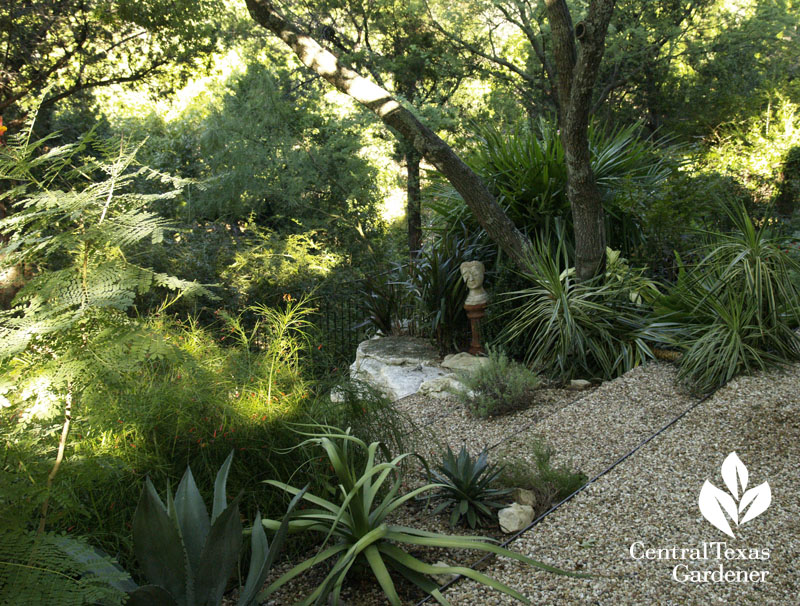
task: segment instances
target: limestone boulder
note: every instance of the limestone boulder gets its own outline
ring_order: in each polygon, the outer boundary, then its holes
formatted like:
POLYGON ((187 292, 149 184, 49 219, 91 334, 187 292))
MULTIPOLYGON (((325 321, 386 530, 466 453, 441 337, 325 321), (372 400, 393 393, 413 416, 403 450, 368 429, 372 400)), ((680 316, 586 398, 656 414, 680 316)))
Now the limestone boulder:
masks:
POLYGON ((453 375, 449 374, 425 381, 420 386, 418 392, 422 395, 440 399, 450 397, 455 393, 462 392, 467 390, 466 386, 453 375))
POLYGON ((451 354, 445 357, 441 364, 442 367, 455 371, 464 371, 468 372, 476 369, 489 362, 489 358, 484 356, 477 356, 464 352, 455 354, 451 354))
POLYGON ((512 493, 512 497, 515 503, 528 506, 535 508, 537 499, 535 493, 531 490, 519 488, 515 488, 512 493))
POLYGON ((521 505, 518 503, 513 503, 510 507, 502 509, 498 512, 499 523, 502 531, 508 534, 513 534, 527 527, 533 521, 534 511, 531 506, 521 505))
POLYGON ((400 337, 392 336, 364 341, 358 346, 356 358, 350 368, 351 378, 366 382, 381 391, 391 402, 416 393, 424 382, 450 374, 438 365, 438 357, 436 349, 425 340, 402 336, 400 337))

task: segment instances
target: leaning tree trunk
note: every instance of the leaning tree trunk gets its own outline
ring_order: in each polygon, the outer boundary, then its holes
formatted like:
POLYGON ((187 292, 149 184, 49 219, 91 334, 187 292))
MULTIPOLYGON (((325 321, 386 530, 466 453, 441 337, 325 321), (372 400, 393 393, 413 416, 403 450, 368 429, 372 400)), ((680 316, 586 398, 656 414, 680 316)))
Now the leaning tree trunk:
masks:
POLYGON ((593 89, 603 53, 608 25, 614 9, 615 0, 592 0, 586 20, 574 27, 565 0, 545 0, 553 38, 553 48, 557 66, 558 92, 561 109, 559 117, 567 170, 567 192, 572 210, 576 247, 576 277, 580 280, 587 280, 603 272, 605 268, 605 232, 602 201, 591 166, 588 136, 588 128, 593 89), (580 42, 580 49, 575 44, 576 37, 580 42))
POLYGON ((412 261, 418 257, 422 244, 421 203, 421 196, 420 173, 421 156, 413 146, 405 145, 405 159, 407 171, 407 220, 409 253, 412 261))
POLYGON ((415 150, 445 176, 462 197, 476 219, 491 239, 519 265, 524 268, 531 250, 530 241, 513 224, 477 174, 469 168, 447 144, 430 129, 421 123, 414 114, 405 108, 384 89, 350 69, 340 64, 337 57, 280 15, 270 0, 245 0, 250 14, 256 22, 276 35, 296 54, 303 64, 329 82, 335 87, 372 111, 388 126, 396 131, 406 140, 410 142, 415 150))

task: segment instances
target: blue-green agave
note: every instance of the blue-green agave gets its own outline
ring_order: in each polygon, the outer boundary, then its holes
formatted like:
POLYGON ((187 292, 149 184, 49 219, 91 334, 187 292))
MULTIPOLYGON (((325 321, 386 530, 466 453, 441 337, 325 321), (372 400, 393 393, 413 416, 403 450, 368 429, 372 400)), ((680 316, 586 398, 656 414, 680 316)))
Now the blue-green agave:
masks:
POLYGON ((512 493, 511 489, 493 488, 492 483, 496 480, 502 469, 488 463, 488 453, 485 447, 474 460, 463 445, 457 457, 449 446, 436 470, 431 470, 432 478, 442 486, 434 496, 442 501, 433 513, 439 513, 451 506, 450 526, 466 521, 472 529, 484 521, 490 521, 496 518, 492 510, 504 507, 503 498, 512 493))
MULTIPOLYGON (((243 530, 238 507, 241 494, 227 504, 226 483, 233 455, 232 451, 216 475, 212 512, 210 518, 189 467, 185 473, 174 496, 169 489, 165 506, 148 477, 135 514, 133 524, 134 550, 143 573, 150 584, 139 587, 130 593, 129 606, 216 606, 220 604, 228 581, 238 560, 243 538, 243 530)), ((304 490, 291 502, 285 520, 276 527, 277 532, 271 545, 267 541, 260 515, 256 515, 251 534, 251 556, 247 580, 240 593, 238 606, 250 606, 257 603, 256 598, 278 553, 281 549, 287 533, 289 514, 303 494, 304 490)))

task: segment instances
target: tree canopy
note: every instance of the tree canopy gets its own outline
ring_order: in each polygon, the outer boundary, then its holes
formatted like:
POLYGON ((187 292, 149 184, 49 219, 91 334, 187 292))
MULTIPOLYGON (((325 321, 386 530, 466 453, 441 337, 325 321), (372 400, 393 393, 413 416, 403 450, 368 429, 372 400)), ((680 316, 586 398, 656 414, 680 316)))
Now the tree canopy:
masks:
POLYGON ((217 48, 220 40, 219 16, 224 6, 221 0, 136 1, 132 0, 68 0, 57 2, 34 0, 9 0, 0 8, 0 112, 8 116, 20 115, 33 105, 43 90, 49 86, 49 93, 43 104, 49 105, 78 93, 113 84, 138 82, 159 75, 164 86, 174 86, 187 77, 203 55, 217 48))

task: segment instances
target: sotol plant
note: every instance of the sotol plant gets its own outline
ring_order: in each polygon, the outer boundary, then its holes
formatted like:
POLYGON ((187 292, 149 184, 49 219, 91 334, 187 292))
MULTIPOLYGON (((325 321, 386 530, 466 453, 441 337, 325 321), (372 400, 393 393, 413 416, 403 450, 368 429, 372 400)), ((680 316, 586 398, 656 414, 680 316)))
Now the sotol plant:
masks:
POLYGON ((680 362, 679 377, 698 393, 707 393, 723 385, 737 375, 782 365, 800 358, 800 338, 795 331, 800 324, 800 288, 793 279, 800 266, 786 250, 786 241, 771 233, 768 220, 757 226, 748 215, 744 207, 729 210, 729 216, 736 229, 729 233, 709 233, 707 242, 699 252, 702 260, 689 269, 679 261, 680 271, 678 281, 666 296, 660 298, 655 307, 660 318, 676 323, 674 345, 684 352, 680 362))
MULTIPOLYGON (((429 576, 439 574, 460 574, 503 592, 527 604, 528 600, 519 592, 473 569, 459 566, 445 567, 432 566, 409 554, 402 547, 440 547, 454 549, 471 549, 503 555, 555 573, 571 574, 495 545, 489 538, 470 536, 449 536, 392 524, 388 519, 393 512, 415 497, 444 486, 439 484, 429 484, 401 495, 402 477, 400 465, 410 454, 402 454, 382 463, 377 461, 379 442, 368 444, 348 433, 329 426, 317 426, 317 433, 310 433, 308 443, 316 444, 323 448, 339 482, 335 499, 331 500, 303 492, 287 484, 273 481, 269 483, 307 501, 312 507, 295 516, 289 524, 290 531, 316 532, 323 537, 319 554, 294 567, 270 585, 259 598, 263 600, 293 579, 313 566, 328 562, 330 569, 322 582, 299 604, 303 606, 325 604, 331 597, 334 604, 338 604, 343 585, 350 572, 359 564, 371 571, 392 606, 402 604, 392 574, 400 575, 433 597, 441 604, 449 604, 429 576), (356 454, 367 455, 363 469, 358 468, 357 461, 364 461, 356 454)), ((278 528, 281 522, 264 519, 263 524, 269 528, 278 528)))
POLYGON ((600 276, 590 281, 579 282, 570 274, 565 250, 560 243, 555 255, 545 242, 539 241, 535 246, 535 257, 528 265, 528 273, 533 285, 506 295, 507 301, 514 305, 513 315, 500 337, 501 342, 510 343, 520 339, 527 347, 526 362, 554 379, 567 380, 577 377, 586 378, 600 377, 606 379, 614 378, 652 358, 651 342, 663 342, 668 338, 663 324, 652 323, 647 316, 648 310, 639 300, 643 295, 643 286, 636 274, 623 278, 600 276))

